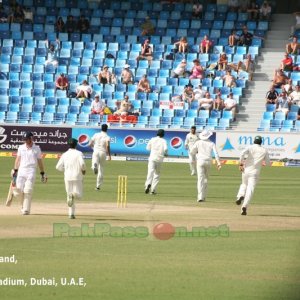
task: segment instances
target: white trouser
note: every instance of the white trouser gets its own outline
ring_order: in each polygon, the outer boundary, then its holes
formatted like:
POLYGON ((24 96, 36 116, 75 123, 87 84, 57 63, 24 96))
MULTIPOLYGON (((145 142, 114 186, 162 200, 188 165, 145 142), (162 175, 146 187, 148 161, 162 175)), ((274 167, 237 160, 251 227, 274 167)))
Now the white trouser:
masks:
POLYGON ((145 183, 145 187, 146 189, 148 185, 151 185, 151 192, 155 192, 157 186, 159 182, 161 167, 162 162, 151 161, 151 159, 148 163, 148 171, 147 178, 145 183))
POLYGON ((26 169, 22 170, 19 170, 19 172, 16 181, 16 186, 13 190, 13 196, 21 199, 22 207, 22 213, 30 213, 32 197, 34 182, 35 182, 35 178, 36 170, 34 169, 26 169))
POLYGON ((106 160, 106 153, 104 152, 95 151, 93 152, 92 161, 92 168, 93 170, 95 163, 98 167, 98 172, 96 184, 96 185, 99 189, 103 182, 104 171, 104 167, 106 160))
POLYGON ((207 192, 208 178, 209 171, 211 166, 211 161, 205 160, 198 160, 197 164, 197 168, 198 180, 197 185, 198 193, 197 200, 205 200, 207 192))
MULTIPOLYGON (((78 200, 82 198, 83 184, 82 180, 75 180, 69 181, 71 180, 65 180, 65 186, 67 194, 68 195, 72 194, 74 198, 78 200)), ((73 204, 70 208, 69 206, 69 215, 75 215, 75 203, 73 200, 73 204)), ((68 198, 67 196, 67 200, 68 202, 68 198)))
POLYGON ((240 186, 237 196, 237 198, 244 197, 244 201, 243 202, 242 207, 247 207, 249 204, 254 192, 256 184, 258 183, 259 178, 259 174, 255 173, 247 173, 246 171, 242 173, 242 183, 240 186))
POLYGON ((188 153, 189 157, 189 161, 190 169, 191 173, 196 173, 196 164, 197 160, 196 158, 196 154, 191 154, 189 151, 188 153))

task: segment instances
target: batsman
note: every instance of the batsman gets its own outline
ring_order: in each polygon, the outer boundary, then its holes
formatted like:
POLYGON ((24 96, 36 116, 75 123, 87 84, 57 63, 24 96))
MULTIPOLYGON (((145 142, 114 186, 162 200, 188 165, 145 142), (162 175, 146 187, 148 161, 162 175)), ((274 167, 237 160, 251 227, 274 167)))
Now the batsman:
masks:
POLYGON ((34 136, 32 132, 25 132, 23 137, 24 139, 24 144, 20 145, 17 152, 17 156, 15 160, 14 167, 12 171, 12 182, 10 187, 10 191, 7 200, 6 205, 10 206, 13 197, 20 198, 22 206, 21 213, 23 215, 30 215, 32 197, 36 174, 37 164, 39 167, 42 182, 45 183, 47 182, 47 177, 45 173, 41 150, 39 146, 34 143, 34 136))

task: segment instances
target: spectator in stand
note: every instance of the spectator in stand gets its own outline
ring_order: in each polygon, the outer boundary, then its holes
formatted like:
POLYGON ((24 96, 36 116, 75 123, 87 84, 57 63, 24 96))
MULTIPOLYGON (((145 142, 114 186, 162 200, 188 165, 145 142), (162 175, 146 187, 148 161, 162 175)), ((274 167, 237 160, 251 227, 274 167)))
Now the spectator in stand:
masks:
POLYGON ((287 84, 289 79, 284 73, 282 70, 278 69, 276 70, 275 71, 274 77, 273 80, 273 85, 275 88, 279 88, 283 85, 287 84))
POLYGON ((225 107, 224 102, 220 95, 218 95, 214 101, 213 104, 213 110, 220 111, 222 111, 224 108, 225 107))
POLYGON ((89 84, 87 80, 84 80, 81 85, 79 85, 76 89, 76 94, 77 92, 76 98, 90 98, 93 91, 91 86, 89 84))
POLYGON ((291 37, 294 36, 296 30, 300 29, 300 12, 295 12, 294 14, 296 22, 296 24, 291 27, 291 37))
POLYGON ((65 24, 62 18, 63 17, 59 17, 56 22, 55 25, 56 32, 64 32, 65 30, 65 24))
POLYGON ((1 2, 0 11, 0 23, 4 23, 8 22, 8 16, 4 9, 3 8, 2 4, 1 2))
POLYGON ((277 102, 278 97, 279 95, 277 91, 275 89, 273 85, 272 85, 266 95, 266 104, 276 104, 277 102))
POLYGON ((204 36, 201 42, 200 43, 200 49, 201 53, 209 53, 212 46, 212 42, 209 39, 207 35, 204 35, 204 36))
POLYGON ((293 86, 292 79, 289 78, 287 82, 287 83, 282 85, 281 88, 282 91, 286 91, 288 95, 293 91, 293 86))
POLYGON ((291 92, 289 96, 291 100, 292 104, 297 105, 300 107, 300 85, 296 85, 294 90, 291 92))
POLYGON ((228 9, 232 12, 237 12, 239 11, 239 7, 240 5, 239 0, 228 0, 228 9))
POLYGON ((251 80, 253 79, 253 75, 255 68, 255 63, 251 56, 251 54, 247 54, 246 59, 243 60, 245 61, 239 61, 238 64, 236 64, 230 63, 228 66, 237 72, 244 71, 248 73, 249 75, 249 80, 251 80))
POLYGON ((144 37, 145 35, 148 36, 153 35, 155 32, 155 27, 151 21, 149 16, 148 15, 145 19, 145 22, 142 24, 141 25, 142 33, 141 33, 144 37))
POLYGON ((214 100, 213 99, 208 91, 205 94, 204 98, 200 99, 199 102, 199 110, 207 110, 211 111, 211 110, 213 107, 214 100))
POLYGON ((287 72, 293 71, 293 60, 291 56, 290 57, 288 53, 285 53, 285 57, 284 58, 281 62, 280 69, 284 71, 289 71, 287 72))
POLYGON ((227 69, 228 59, 226 53, 223 52, 220 56, 218 62, 218 70, 225 70, 227 69))
POLYGON ((17 5, 14 10, 13 13, 11 20, 12 23, 23 23, 25 15, 24 16, 24 12, 21 6, 22 5, 17 5))
POLYGON ((55 90, 59 89, 60 90, 64 90, 68 91, 69 85, 68 79, 65 77, 64 73, 61 73, 59 77, 56 79, 55 86, 55 90))
POLYGON ((255 22, 258 18, 259 14, 259 8, 257 4, 256 5, 256 1, 251 1, 250 5, 249 5, 247 10, 248 14, 249 21, 250 20, 254 20, 255 22))
POLYGON ((191 70, 191 76, 188 78, 193 79, 202 79, 204 76, 204 70, 200 63, 201 62, 197 59, 196 59, 194 60, 193 61, 194 65, 191 70))
POLYGON ((297 115, 297 120, 300 120, 300 107, 299 107, 297 115))
POLYGON ((271 16, 271 12, 272 8, 271 7, 267 1, 264 1, 259 11, 259 14, 260 20, 264 20, 269 21, 271 16))
POLYGON ((58 65, 58 52, 60 48, 60 43, 59 39, 56 39, 55 43, 51 43, 49 46, 49 42, 47 39, 45 42, 45 46, 47 50, 47 59, 45 62, 46 65, 52 64, 55 67, 59 66, 58 65))
POLYGON ((235 77, 231 74, 231 70, 227 70, 226 75, 223 76, 223 80, 225 80, 224 85, 224 86, 229 87, 231 88, 236 87, 236 81, 235 77))
POLYGON ((175 48, 177 49, 179 53, 184 53, 188 52, 188 43, 186 37, 181 37, 179 41, 174 43, 175 48))
POLYGON ((137 92, 141 92, 150 93, 151 91, 150 83, 148 79, 147 80, 147 75, 145 75, 147 74, 143 75, 138 84, 137 88, 137 92))
POLYGON ((189 104, 190 107, 191 102, 195 100, 195 95, 193 89, 193 85, 189 84, 185 86, 182 96, 182 100, 187 103, 189 104))
POLYGON ((30 7, 26 7, 23 9, 24 17, 24 22, 27 23, 31 23, 32 25, 33 21, 33 12, 31 8, 30 7))
POLYGON ((207 90, 202 88, 202 85, 201 82, 195 90, 194 88, 195 100, 199 101, 200 99, 204 98, 206 91, 207 90))
POLYGON ((102 116, 104 114, 104 110, 106 106, 105 101, 102 100, 98 94, 97 94, 92 102, 91 107, 91 114, 98 114, 102 116))
POLYGON ((132 105, 130 101, 129 102, 129 97, 126 95, 125 94, 124 100, 118 103, 119 108, 115 113, 114 111, 114 115, 119 116, 127 116, 132 108, 132 105))
POLYGON ((108 69, 108 66, 106 65, 104 65, 102 71, 99 72, 98 77, 98 82, 101 84, 111 84, 112 74, 108 69))
POLYGON ((242 32, 240 36, 239 43, 240 46, 251 46, 253 37, 254 37, 252 33, 249 32, 247 26, 244 26, 242 32))
POLYGON ((185 59, 183 59, 177 66, 173 71, 172 69, 172 75, 170 75, 174 78, 183 77, 185 77, 186 73, 186 68, 187 64, 185 59))
POLYGON ((236 115, 238 107, 237 102, 233 97, 233 93, 231 91, 226 99, 225 98, 224 105, 224 110, 227 111, 232 111, 233 121, 236 121, 236 115))
POLYGON ((233 29, 231 32, 231 33, 228 38, 228 45, 231 47, 233 47, 237 45, 239 40, 239 36, 236 34, 236 30, 233 29))
POLYGON ((78 19, 77 28, 80 33, 88 33, 88 32, 90 25, 89 20, 84 17, 86 16, 82 15, 81 14, 79 21, 78 19))
POLYGON ((279 96, 277 100, 277 106, 276 111, 279 112, 284 112, 286 116, 288 112, 289 112, 291 104, 292 103, 290 98, 287 95, 286 91, 283 91, 279 96))
POLYGON ((202 19, 203 15, 203 5, 197 1, 194 1, 192 14, 193 18, 202 19))
POLYGON ((77 22, 75 21, 73 16, 72 15, 68 15, 70 16, 67 16, 67 20, 65 25, 65 29, 67 33, 74 33, 76 31, 77 27, 77 22))
POLYGON ((141 54, 137 57, 137 61, 142 60, 148 60, 148 61, 150 65, 153 59, 153 53, 151 45, 150 47, 150 43, 149 39, 146 39, 143 44, 141 50, 141 54))
POLYGON ((123 84, 133 84, 134 82, 134 76, 131 70, 130 69, 130 65, 126 64, 125 63, 124 69, 122 71, 121 75, 121 79, 123 84))
POLYGON ((297 55, 299 53, 300 45, 298 42, 297 36, 296 38, 295 35, 292 39, 292 42, 287 44, 286 47, 286 52, 289 54, 297 55))

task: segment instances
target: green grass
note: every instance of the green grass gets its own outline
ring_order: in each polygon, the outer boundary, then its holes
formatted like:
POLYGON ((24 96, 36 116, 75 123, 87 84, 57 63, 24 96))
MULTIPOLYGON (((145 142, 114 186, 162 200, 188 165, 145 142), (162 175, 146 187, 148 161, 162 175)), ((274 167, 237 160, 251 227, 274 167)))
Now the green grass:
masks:
MULTIPOLYGON (((227 218, 233 219, 242 229, 230 230, 230 237, 202 238, 177 237, 164 242, 151 237, 145 238, 54 238, 50 236, 45 238, 22 238, 22 228, 29 228, 33 231, 44 225, 52 226, 53 223, 64 222, 78 226, 82 223, 105 223, 125 225, 145 224, 145 215, 140 215, 136 212, 131 214, 128 207, 123 214, 119 211, 107 215, 104 211, 99 210, 99 216, 85 216, 79 212, 79 218, 73 223, 61 215, 35 215, 27 217, 15 216, 1 216, 0 229, 16 228, 17 233, 15 238, 0 237, 0 256, 16 254, 18 264, 0 264, 1 275, 0 279, 7 277, 16 278, 45 277, 50 278, 55 277, 58 282, 61 277, 85 277, 86 287, 71 286, 43 287, 8 287, 0 286, 1 299, 12 300, 19 298, 23 300, 47 299, 129 299, 157 299, 161 300, 176 299, 299 299, 300 262, 299 258, 300 244, 300 227, 295 230, 272 229, 267 230, 243 231, 248 223, 263 222, 267 224, 271 220, 287 224, 300 218, 299 210, 300 206, 299 198, 300 190, 298 168, 264 168, 247 217, 239 216, 237 207, 233 204, 241 178, 236 166, 226 166, 218 173, 213 166, 210 174, 208 199, 203 207, 213 209, 205 215, 196 203, 196 178, 189 175, 188 164, 164 164, 158 189, 158 195, 154 197, 144 194, 144 183, 147 170, 147 162, 113 162, 107 162, 105 173, 105 181, 101 192, 94 191, 95 177, 90 169, 85 179, 83 203, 116 202, 116 192, 117 176, 121 174, 128 175, 128 203, 175 205, 184 208, 195 208, 194 212, 166 212, 154 216, 156 223, 166 220, 171 223, 178 222, 184 226, 190 224, 209 226, 209 220, 213 220, 220 225, 227 218), (213 217, 216 208, 220 220, 213 217)), ((51 159, 45 161, 49 181, 47 185, 43 185, 37 180, 32 208, 37 202, 54 203, 65 203, 65 194, 62 173, 56 172, 54 167, 57 160, 51 159)), ((0 193, 5 199, 9 180, 9 172, 14 160, 0 157, 0 193)))

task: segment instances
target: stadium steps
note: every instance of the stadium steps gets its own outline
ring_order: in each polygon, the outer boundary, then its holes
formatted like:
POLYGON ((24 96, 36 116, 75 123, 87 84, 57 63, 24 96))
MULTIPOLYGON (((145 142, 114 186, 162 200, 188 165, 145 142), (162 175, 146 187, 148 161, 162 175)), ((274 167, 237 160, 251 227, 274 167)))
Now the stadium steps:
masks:
POLYGON ((295 21, 293 16, 288 14, 273 14, 273 20, 270 24, 270 29, 267 34, 267 37, 264 44, 266 46, 261 50, 261 54, 258 59, 256 67, 256 71, 254 74, 253 81, 249 83, 247 92, 241 100, 242 105, 240 108, 238 116, 238 120, 233 128, 237 130, 252 130, 256 131, 259 126, 262 115, 265 110, 265 96, 271 84, 274 74, 274 70, 279 67, 280 63, 284 56, 285 46, 290 35, 290 28, 295 21))

